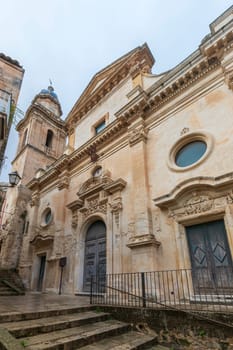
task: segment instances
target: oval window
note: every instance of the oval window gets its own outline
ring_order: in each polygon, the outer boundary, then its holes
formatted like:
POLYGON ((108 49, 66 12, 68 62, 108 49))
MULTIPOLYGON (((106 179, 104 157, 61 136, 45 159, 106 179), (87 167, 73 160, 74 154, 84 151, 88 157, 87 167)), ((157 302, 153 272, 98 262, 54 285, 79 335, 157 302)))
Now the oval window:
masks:
POLYGON ((48 208, 43 212, 42 216, 42 220, 41 224, 42 226, 46 226, 51 223, 52 219, 52 212, 50 208, 48 208))
POLYGON ((182 167, 186 167, 195 163, 205 154, 207 148, 207 144, 205 142, 201 141, 193 141, 183 146, 177 153, 175 157, 175 162, 177 166, 182 167))
POLYGON ((93 173, 93 177, 100 177, 98 176, 102 175, 102 167, 99 167, 95 169, 93 173))
POLYGON ((51 210, 48 210, 45 215, 44 220, 45 218, 45 224, 47 224, 51 221, 51 217, 52 215, 51 210))

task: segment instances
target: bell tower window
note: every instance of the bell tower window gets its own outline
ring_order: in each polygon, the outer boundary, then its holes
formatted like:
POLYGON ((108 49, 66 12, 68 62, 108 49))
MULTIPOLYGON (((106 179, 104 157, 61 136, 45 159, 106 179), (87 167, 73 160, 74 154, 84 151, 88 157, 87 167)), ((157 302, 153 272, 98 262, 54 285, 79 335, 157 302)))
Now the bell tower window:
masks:
POLYGON ((46 140, 46 144, 45 142, 46 147, 51 148, 52 148, 53 133, 51 130, 48 130, 46 140))

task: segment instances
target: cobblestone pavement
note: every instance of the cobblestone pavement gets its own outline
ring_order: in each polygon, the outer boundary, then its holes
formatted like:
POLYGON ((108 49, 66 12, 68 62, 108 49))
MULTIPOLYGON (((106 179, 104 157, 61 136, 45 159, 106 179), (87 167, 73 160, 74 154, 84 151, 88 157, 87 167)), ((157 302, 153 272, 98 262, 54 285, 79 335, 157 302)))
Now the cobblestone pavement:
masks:
POLYGON ((77 307, 90 305, 88 296, 81 296, 59 295, 52 294, 34 293, 27 293, 22 296, 0 296, 0 314, 8 313, 23 312, 32 312, 48 310, 77 307))

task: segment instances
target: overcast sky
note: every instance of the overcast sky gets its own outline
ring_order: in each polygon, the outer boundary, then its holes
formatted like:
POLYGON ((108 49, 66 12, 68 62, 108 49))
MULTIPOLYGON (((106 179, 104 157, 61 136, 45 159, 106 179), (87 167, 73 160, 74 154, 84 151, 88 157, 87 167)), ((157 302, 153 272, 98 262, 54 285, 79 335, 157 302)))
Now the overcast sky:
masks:
MULTIPOLYGON (((224 11, 233 4, 232 0, 111 0, 10 0, 1 2, 1 27, 0 52, 18 60, 25 70, 24 78, 18 103, 18 107, 25 112, 36 94, 43 88, 48 86, 51 78, 63 110, 64 119, 94 74, 118 58, 134 48, 147 42, 156 60, 153 70, 156 74, 172 68, 198 48, 203 37, 209 33, 209 24, 224 11)), ((6 152, 7 159, 1 175, 1 181, 8 181, 7 175, 11 168, 11 162, 14 157, 18 141, 17 133, 12 129, 6 152)))

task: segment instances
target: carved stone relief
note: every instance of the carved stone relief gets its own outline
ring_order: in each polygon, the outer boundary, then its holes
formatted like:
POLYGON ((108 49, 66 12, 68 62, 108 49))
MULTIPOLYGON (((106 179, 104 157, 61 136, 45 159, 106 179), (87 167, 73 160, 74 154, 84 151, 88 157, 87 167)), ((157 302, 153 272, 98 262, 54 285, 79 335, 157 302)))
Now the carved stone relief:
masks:
POLYGON ((89 195, 89 191, 92 190, 96 189, 96 193, 97 192, 102 189, 105 185, 112 183, 114 181, 108 176, 104 176, 100 177, 92 177, 86 181, 84 183, 77 194, 81 199, 86 197, 89 195))
POLYGON ((94 197, 96 198, 87 199, 86 201, 86 205, 82 208, 80 210, 81 213, 86 217, 97 212, 102 212, 100 213, 106 214, 107 210, 107 203, 108 199, 107 198, 101 199, 98 198, 100 197, 94 197))
POLYGON ((213 200, 210 196, 206 195, 201 195, 199 196, 194 194, 194 197, 193 197, 184 202, 185 215, 196 214, 210 210, 213 206, 213 200))
POLYGON ((180 133, 181 136, 189 132, 190 129, 188 127, 184 127, 180 133))
POLYGON ((154 225, 154 229, 155 233, 161 232, 161 228, 160 213, 158 208, 157 210, 156 208, 155 213, 153 217, 154 225))
POLYGON ((115 222, 118 228, 119 228, 120 216, 120 212, 122 211, 123 207, 122 201, 121 197, 119 197, 115 198, 110 204, 109 202, 110 209, 111 207, 111 212, 114 214, 115 222))
POLYGON ((69 187, 69 183, 70 181, 68 176, 63 176, 65 177, 61 177, 59 180, 58 185, 58 190, 62 190, 63 188, 67 188, 69 187))
POLYGON ((190 195, 188 199, 181 200, 179 206, 174 206, 170 207, 168 213, 168 217, 177 220, 181 218, 188 218, 189 216, 206 213, 210 213, 214 211, 219 209, 224 210, 227 205, 233 203, 233 189, 232 191, 224 194, 220 194, 212 192, 204 192, 200 193, 194 192, 190 195))
POLYGON ((225 81, 229 89, 233 91, 233 72, 229 72, 227 73, 226 73, 225 77, 225 81))
POLYGON ((232 190, 228 193, 227 198, 227 202, 228 204, 232 204, 233 202, 233 190, 232 190))
POLYGON ((37 193, 33 195, 31 201, 30 200, 30 205, 31 207, 35 206, 39 206, 40 204, 40 197, 38 193, 37 193))
POLYGON ((141 141, 146 142, 147 140, 148 130, 149 132, 148 128, 144 127, 145 126, 141 126, 139 127, 129 131, 129 145, 132 146, 137 143, 141 141))

